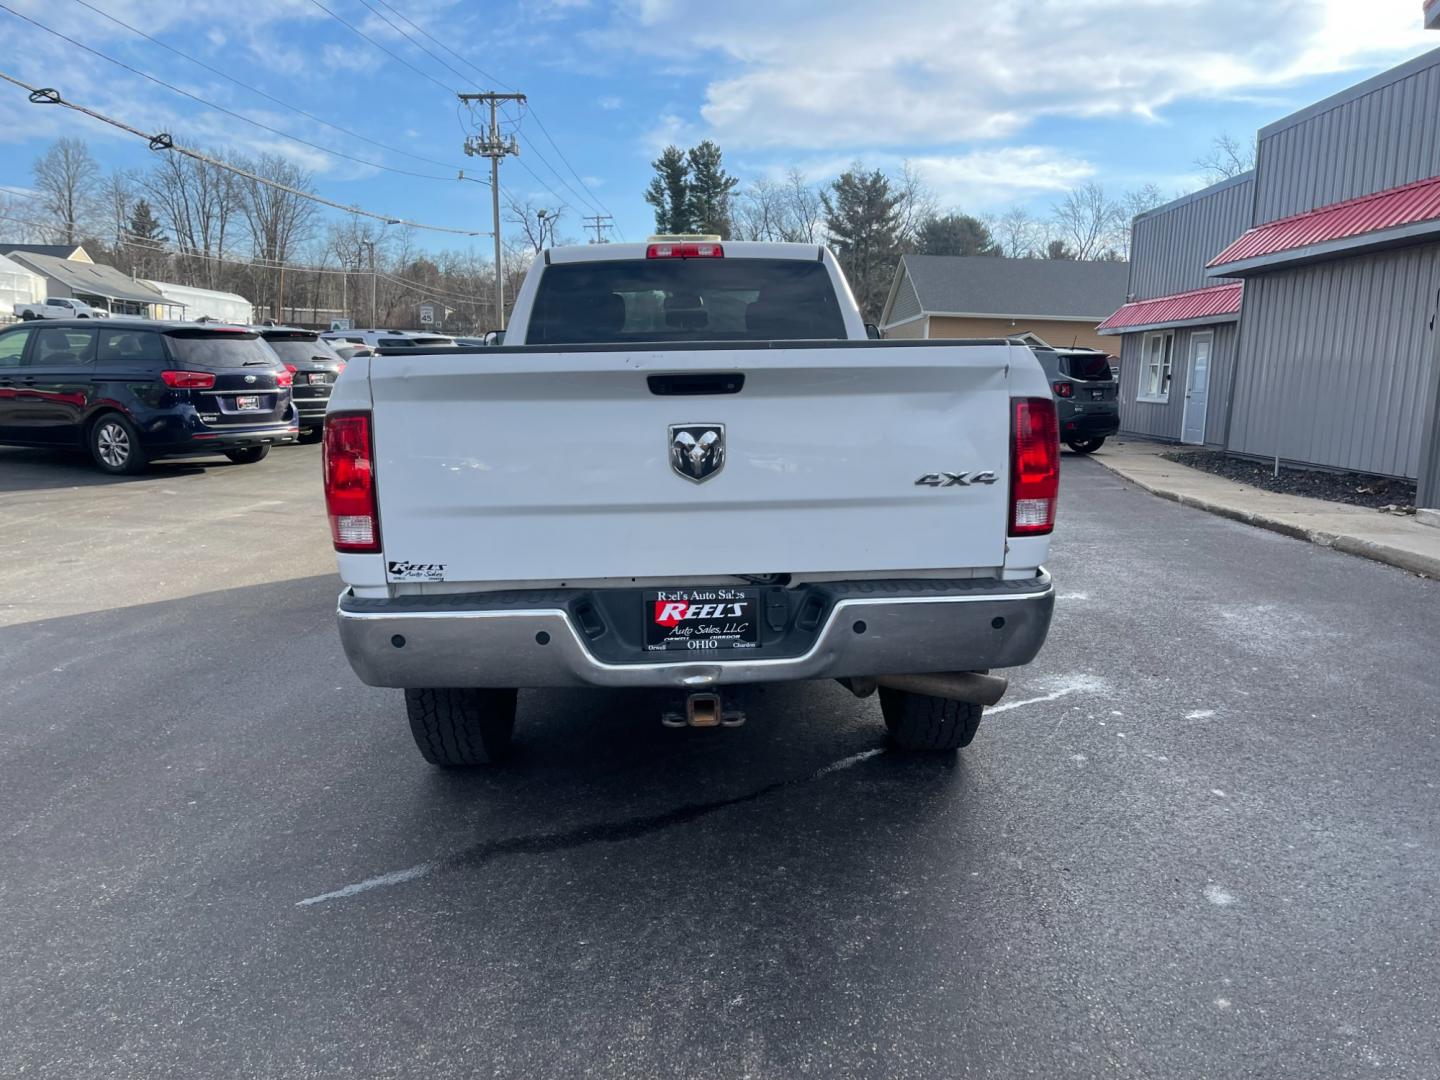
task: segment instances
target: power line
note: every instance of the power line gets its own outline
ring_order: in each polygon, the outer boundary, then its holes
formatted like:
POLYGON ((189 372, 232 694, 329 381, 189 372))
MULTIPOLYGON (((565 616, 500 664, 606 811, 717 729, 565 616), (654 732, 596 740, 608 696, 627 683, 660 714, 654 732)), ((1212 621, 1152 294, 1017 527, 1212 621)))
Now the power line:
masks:
POLYGON ((244 89, 316 123, 384 150, 446 168, 457 168, 449 163, 423 156, 412 151, 390 146, 315 115, 283 99, 254 86, 249 85, 189 54, 104 11, 85 0, 73 0, 78 4, 156 45, 244 89))
POLYGON ((351 214, 379 220, 388 225, 400 225, 430 231, 469 236, 489 235, 480 231, 419 223, 363 209, 353 205, 348 206, 257 174, 178 143, 167 133, 147 133, 127 123, 63 98, 55 88, 37 88, 0 70, 0 79, 28 91, 31 103, 60 105, 147 140, 153 150, 174 152, 212 165, 266 186, 287 192, 295 196, 351 214))
POLYGON ((311 0, 312 4, 349 29, 355 34, 373 46, 412 70, 417 74, 438 86, 448 94, 458 93, 455 89, 446 85, 378 42, 355 26, 328 8, 318 0, 311 0))
POLYGON ((585 228, 595 230, 595 244, 604 243, 603 230, 613 227, 609 222, 613 220, 609 214, 603 215, 598 214, 581 219, 585 221, 594 223, 585 225, 585 228))
MULTIPOLYGON (((397 32, 405 41, 459 78, 464 83, 474 83, 473 78, 465 73, 457 69, 443 58, 420 42, 403 27, 397 24, 367 0, 359 0, 364 6, 393 30, 397 32)), ((590 202, 586 197, 577 192, 537 149, 531 142, 531 150, 535 155, 555 177, 559 183, 582 203, 590 202)), ((543 187, 563 205, 569 207, 565 199, 546 182, 527 167, 526 171, 543 187)), ((385 7, 396 14, 396 16, 425 36, 430 38, 430 35, 386 3, 385 7)), ((507 120, 517 131, 521 124, 521 118, 511 121, 507 120)), ((441 42, 435 42, 447 51, 454 52, 441 42)), ((420 71, 411 64, 407 61, 403 61, 413 70, 420 71)), ((588 209, 594 209, 595 205, 592 202, 588 209)), ((399 59, 395 53, 389 53, 399 59)), ((538 117, 536 117, 537 123, 539 123, 538 117)), ((432 79, 433 82, 439 82, 432 79)), ((463 57, 459 58, 463 61, 463 57)))
POLYGON ((412 177, 450 181, 452 178, 400 169, 334 150, 287 133, 208 100, 147 73, 70 37, 0 3, 0 10, 74 46, 166 89, 266 132, 330 155, 369 167, 412 177))
MULTIPOLYGON (((610 214, 609 208, 603 204, 566 156, 549 132, 538 113, 533 106, 527 104, 527 114, 533 118, 545 138, 560 159, 579 183, 590 196, 588 200, 568 185, 554 168, 536 150, 536 154, 556 176, 558 180, 583 202, 591 202, 592 207, 610 214)), ((443 41, 436 38, 385 0, 376 1, 428 40, 477 73, 486 81, 511 91, 515 91, 515 87, 509 85, 484 70, 443 41)), ((467 78, 450 65, 437 57, 427 49, 410 39, 416 45, 462 79, 467 78)), ((361 0, 366 6, 370 7, 368 0, 361 0)), ((387 18, 387 24, 394 26, 387 18)), ((549 187, 541 180, 542 186, 549 187)))

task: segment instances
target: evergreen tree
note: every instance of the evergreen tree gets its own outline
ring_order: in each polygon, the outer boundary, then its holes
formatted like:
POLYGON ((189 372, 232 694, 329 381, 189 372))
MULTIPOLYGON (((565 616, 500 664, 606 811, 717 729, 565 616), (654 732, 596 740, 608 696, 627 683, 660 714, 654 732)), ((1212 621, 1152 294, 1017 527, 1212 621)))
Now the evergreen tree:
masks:
POLYGON ((693 215, 690 198, 690 165, 685 152, 672 144, 651 164, 656 173, 645 194, 645 200, 655 208, 656 232, 663 234, 681 234, 693 232, 693 215))
POLYGON ((740 181, 724 172, 721 159, 722 155, 719 146, 711 140, 705 140, 697 147, 690 150, 688 154, 690 177, 688 184, 688 205, 691 216, 691 223, 696 233, 719 234, 723 238, 729 237, 732 231, 731 210, 731 194, 740 181))
POLYGON ((916 246, 919 254, 951 256, 999 256, 1001 251, 988 227, 977 218, 959 213, 952 213, 944 216, 927 218, 921 225, 916 236, 916 246))
POLYGON ((1045 249, 1044 258, 1051 260, 1074 260, 1076 255, 1062 239, 1051 239, 1045 249))
POLYGON ((132 211, 128 229, 132 241, 145 246, 158 248, 166 242, 167 238, 147 199, 141 198, 136 203, 132 211))
POLYGON ((830 191, 823 195, 827 228, 838 257, 867 321, 877 321, 899 257, 899 205, 903 197, 892 190, 889 180, 879 169, 867 174, 853 166, 833 182, 830 191))

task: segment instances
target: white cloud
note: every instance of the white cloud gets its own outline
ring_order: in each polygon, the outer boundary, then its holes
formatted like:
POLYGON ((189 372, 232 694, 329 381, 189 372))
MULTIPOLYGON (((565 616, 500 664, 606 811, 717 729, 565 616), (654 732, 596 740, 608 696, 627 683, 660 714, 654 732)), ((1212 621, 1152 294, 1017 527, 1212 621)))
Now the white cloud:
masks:
POLYGON ((733 0, 721 6, 695 0, 631 0, 622 6, 627 26, 615 25, 605 40, 656 56, 704 56, 706 70, 723 73, 708 84, 699 116, 667 115, 658 130, 681 130, 698 123, 729 147, 953 146, 979 140, 1013 138, 1041 117, 1152 116, 1181 99, 1230 99, 1285 86, 1303 78, 1392 61, 1433 43, 1422 30, 1415 0, 1191 0, 914 0, 902 5, 877 5, 865 0, 830 0, 821 16, 807 5, 779 5, 770 0, 733 0))

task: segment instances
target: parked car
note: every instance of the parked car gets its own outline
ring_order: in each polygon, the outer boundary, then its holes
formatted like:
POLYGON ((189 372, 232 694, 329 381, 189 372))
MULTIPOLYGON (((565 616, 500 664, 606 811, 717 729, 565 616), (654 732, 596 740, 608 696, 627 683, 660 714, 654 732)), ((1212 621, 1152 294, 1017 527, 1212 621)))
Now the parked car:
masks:
POLYGON ((366 357, 376 355, 376 350, 369 346, 327 339, 330 345, 341 358, 347 362, 357 356, 366 357))
POLYGON ((1109 355, 1099 350, 1083 348, 1049 348, 1033 347, 1034 351, 1050 383, 1057 405, 1060 438, 1074 453, 1089 454, 1099 449, 1107 438, 1119 430, 1118 386, 1109 355))
POLYGON ((383 349, 418 348, 442 349, 455 346, 455 340, 448 336, 418 331, 383 329, 354 329, 342 331, 328 331, 321 334, 325 339, 333 342, 341 340, 354 344, 361 344, 383 349))
POLYGON ((291 397, 292 376, 255 332, 243 328, 135 320, 106 322, 71 320, 11 326, 0 332, 0 445, 87 449, 102 471, 120 474, 139 473, 156 457, 221 453, 237 464, 260 462, 274 444, 298 438, 298 418, 291 397))
POLYGON ((24 321, 40 319, 79 319, 107 317, 109 312, 78 300, 68 298, 50 297, 39 303, 17 304, 12 307, 14 315, 24 321))
POLYGON ((292 397, 299 414, 300 441, 317 441, 323 429, 325 413, 333 384, 345 367, 347 362, 318 331, 280 326, 264 326, 254 328, 275 353, 293 378, 292 397))
POLYGON ((325 434, 324 485, 341 579, 338 628, 350 665, 368 685, 403 688, 410 727, 422 757, 442 767, 485 764, 506 752, 516 717, 517 687, 654 687, 674 695, 673 723, 709 728, 729 721, 747 684, 836 678, 860 697, 876 693, 892 740, 904 750, 951 751, 968 744, 1007 684, 990 670, 1030 663, 1046 640, 1055 592, 1044 568, 1059 488, 1056 407, 1045 374, 1028 346, 1004 341, 871 340, 834 254, 819 245, 667 240, 663 242, 552 249, 527 272, 504 346, 448 354, 424 351, 356 360, 332 396, 325 434))

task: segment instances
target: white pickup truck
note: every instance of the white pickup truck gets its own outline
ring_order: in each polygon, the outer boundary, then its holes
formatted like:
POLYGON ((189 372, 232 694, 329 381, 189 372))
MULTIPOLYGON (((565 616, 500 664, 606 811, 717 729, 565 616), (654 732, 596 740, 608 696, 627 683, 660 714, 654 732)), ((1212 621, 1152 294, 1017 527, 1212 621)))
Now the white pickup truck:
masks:
POLYGON ((339 632, 352 668, 368 685, 403 688, 412 732, 425 759, 441 766, 479 765, 503 756, 513 729, 519 687, 649 687, 671 692, 670 722, 707 726, 734 721, 747 684, 836 678, 861 697, 876 692, 893 741, 904 749, 950 751, 967 744, 1006 684, 988 671, 1030 662, 1046 639, 1055 595, 1044 562, 1055 517, 1059 468, 1055 405, 1038 360, 1018 341, 871 341, 833 254, 820 246, 657 238, 653 242, 550 249, 527 273, 503 346, 397 351, 352 361, 331 395, 324 446, 325 492, 343 588, 338 607, 339 632))
POLYGON ((75 299, 50 297, 39 303, 17 304, 13 306, 13 315, 22 320, 49 319, 96 318, 108 317, 109 312, 75 299))

